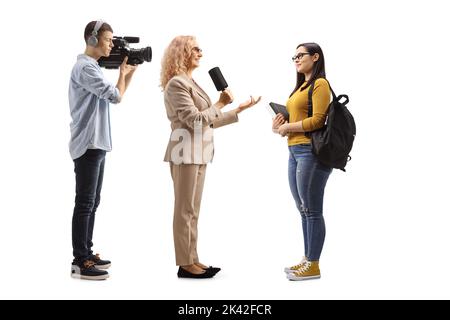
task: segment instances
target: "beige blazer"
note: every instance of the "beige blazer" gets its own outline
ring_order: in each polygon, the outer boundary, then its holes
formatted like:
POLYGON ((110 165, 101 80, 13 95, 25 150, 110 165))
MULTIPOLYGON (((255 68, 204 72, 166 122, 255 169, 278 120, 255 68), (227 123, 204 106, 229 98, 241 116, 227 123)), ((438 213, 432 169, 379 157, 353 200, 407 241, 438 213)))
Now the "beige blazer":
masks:
POLYGON ((167 84, 164 91, 164 100, 168 119, 170 120, 172 131, 166 151, 164 161, 171 162, 175 164, 205 164, 211 161, 214 153, 213 134, 213 129, 238 121, 237 112, 231 111, 222 113, 218 107, 212 104, 209 96, 192 80, 183 74, 173 77, 167 84))

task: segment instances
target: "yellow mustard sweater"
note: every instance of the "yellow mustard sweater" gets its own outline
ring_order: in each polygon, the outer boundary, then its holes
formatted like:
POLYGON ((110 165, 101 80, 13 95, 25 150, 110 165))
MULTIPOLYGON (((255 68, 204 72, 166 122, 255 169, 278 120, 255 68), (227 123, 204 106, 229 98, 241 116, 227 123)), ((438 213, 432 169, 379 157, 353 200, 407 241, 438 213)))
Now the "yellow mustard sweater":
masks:
MULTIPOLYGON (((299 88, 288 100, 286 104, 289 115, 289 123, 292 123, 302 121, 302 126, 306 133, 308 132, 316 130, 322 127, 325 123, 327 113, 330 102, 330 94, 331 92, 328 84, 326 80, 322 78, 320 78, 315 81, 312 97, 313 107, 313 115, 308 118, 308 97, 309 85, 306 89, 299 88)), ((288 145, 290 146, 300 144, 309 144, 311 139, 305 136, 304 132, 297 132, 295 133, 289 133, 288 138, 288 145)))

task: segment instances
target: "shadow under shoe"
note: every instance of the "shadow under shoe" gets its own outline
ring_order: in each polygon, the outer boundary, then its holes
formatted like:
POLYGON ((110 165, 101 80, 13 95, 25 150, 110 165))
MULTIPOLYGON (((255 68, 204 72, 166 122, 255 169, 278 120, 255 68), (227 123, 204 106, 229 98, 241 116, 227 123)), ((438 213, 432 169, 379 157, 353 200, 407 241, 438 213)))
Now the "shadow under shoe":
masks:
POLYGON ((210 278, 214 277, 215 273, 212 273, 210 269, 209 271, 209 268, 204 271, 206 272, 199 274, 195 274, 188 271, 184 269, 180 266, 178 270, 177 275, 180 278, 184 278, 203 279, 210 278))
POLYGON ((108 272, 95 268, 95 263, 90 260, 86 260, 80 263, 73 261, 71 268, 71 277, 73 278, 85 280, 106 280, 109 276, 108 272))
POLYGON ((104 260, 100 258, 100 254, 97 253, 96 255, 91 255, 89 258, 89 260, 93 261, 95 265, 94 264, 95 268, 100 269, 102 270, 107 269, 111 266, 111 261, 107 260, 104 260))

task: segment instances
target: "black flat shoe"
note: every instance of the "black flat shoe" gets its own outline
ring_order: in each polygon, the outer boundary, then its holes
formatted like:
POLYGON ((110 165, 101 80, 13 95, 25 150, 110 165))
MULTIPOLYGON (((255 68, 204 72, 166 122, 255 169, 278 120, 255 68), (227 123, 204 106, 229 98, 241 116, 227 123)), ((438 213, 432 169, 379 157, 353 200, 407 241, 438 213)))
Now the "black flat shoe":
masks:
POLYGON ((203 270, 208 271, 208 270, 215 275, 216 274, 220 271, 221 271, 221 268, 217 267, 208 266, 210 267, 206 268, 203 268, 203 270))
POLYGON ((201 279, 210 278, 214 277, 215 273, 213 273, 208 269, 206 269, 204 273, 200 274, 194 274, 184 269, 180 266, 178 271, 177 276, 180 278, 188 278, 201 279))

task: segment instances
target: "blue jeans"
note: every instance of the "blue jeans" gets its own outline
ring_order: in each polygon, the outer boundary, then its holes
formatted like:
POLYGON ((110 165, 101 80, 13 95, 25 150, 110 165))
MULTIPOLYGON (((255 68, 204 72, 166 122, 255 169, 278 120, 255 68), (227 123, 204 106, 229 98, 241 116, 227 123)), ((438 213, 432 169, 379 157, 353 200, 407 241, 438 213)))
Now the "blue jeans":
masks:
POLYGON ((75 205, 73 213, 72 226, 72 234, 73 254, 76 261, 81 262, 88 259, 93 253, 92 249, 93 245, 92 241, 95 219, 96 210, 100 202, 105 162, 106 151, 97 149, 89 149, 81 157, 74 160, 76 180, 76 190, 75 205))
POLYGON ((303 144, 289 146, 289 162, 288 171, 289 183, 291 191, 301 216, 303 233, 305 256, 310 261, 319 261, 326 233, 323 215, 323 203, 324 191, 327 181, 332 169, 320 163, 311 151, 311 145, 303 144))

